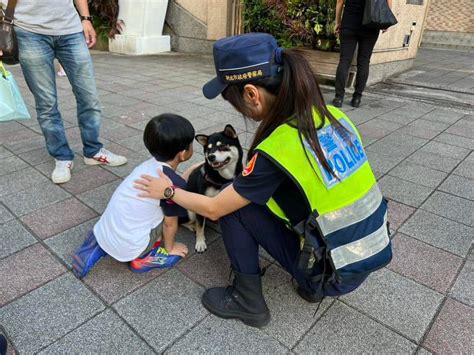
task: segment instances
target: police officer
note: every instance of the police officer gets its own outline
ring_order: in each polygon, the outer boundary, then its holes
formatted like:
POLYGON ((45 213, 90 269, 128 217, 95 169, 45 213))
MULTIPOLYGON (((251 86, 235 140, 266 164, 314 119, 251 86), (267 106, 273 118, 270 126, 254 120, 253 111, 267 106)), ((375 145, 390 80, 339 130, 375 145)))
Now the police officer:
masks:
POLYGON ((188 209, 214 220, 219 219, 223 238, 235 275, 232 287, 207 289, 202 298, 203 305, 212 313, 223 318, 238 318, 248 325, 260 327, 268 323, 271 317, 262 293, 258 251, 259 244, 297 280, 297 293, 309 302, 320 302, 324 296, 336 296, 353 291, 363 282, 369 273, 387 264, 391 258, 391 247, 386 225, 387 205, 380 192, 364 151, 358 130, 345 114, 332 106, 326 106, 319 87, 307 61, 298 50, 277 48, 276 40, 269 34, 251 33, 222 39, 214 44, 214 55, 217 77, 206 84, 203 89, 204 95, 211 100, 220 94, 247 118, 260 122, 249 152, 249 161, 242 174, 216 196, 211 198, 173 187, 170 179, 163 174, 158 178, 143 175, 136 185, 142 197, 167 198, 188 209))

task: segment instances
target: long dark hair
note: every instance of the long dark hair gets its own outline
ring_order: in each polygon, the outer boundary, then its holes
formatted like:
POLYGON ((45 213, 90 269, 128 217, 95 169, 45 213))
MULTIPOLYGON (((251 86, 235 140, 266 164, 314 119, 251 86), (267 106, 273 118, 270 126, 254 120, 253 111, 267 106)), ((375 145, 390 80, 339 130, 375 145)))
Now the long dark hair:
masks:
MULTIPOLYGON (((332 170, 325 157, 317 135, 317 130, 323 127, 327 118, 337 131, 345 140, 349 138, 349 132, 331 113, 326 106, 322 93, 312 70, 302 51, 297 49, 287 49, 282 54, 282 65, 279 74, 252 82, 253 85, 262 87, 275 97, 269 109, 257 128, 253 141, 250 147, 248 157, 252 157, 255 147, 266 138, 280 125, 286 123, 293 123, 298 129, 301 145, 305 139, 309 144, 323 166, 334 175, 332 170), (322 121, 317 127, 313 118, 313 110, 317 111, 322 121)), ((235 109, 247 117, 251 116, 243 98, 244 83, 231 85, 222 93, 223 97, 233 105, 235 109)))

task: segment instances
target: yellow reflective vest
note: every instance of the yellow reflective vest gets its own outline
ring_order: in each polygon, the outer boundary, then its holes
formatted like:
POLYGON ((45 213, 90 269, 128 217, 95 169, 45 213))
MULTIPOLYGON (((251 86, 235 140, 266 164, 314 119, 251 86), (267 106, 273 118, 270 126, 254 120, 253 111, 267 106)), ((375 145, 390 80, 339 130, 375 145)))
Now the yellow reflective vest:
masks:
MULTIPOLYGON (((391 247, 387 227, 387 202, 382 196, 364 150, 360 136, 355 126, 343 112, 332 106, 327 106, 331 113, 350 133, 349 140, 344 140, 327 119, 325 125, 317 131, 319 141, 327 161, 332 169, 333 174, 325 169, 304 138, 302 144, 297 129, 289 124, 283 124, 276 129, 254 149, 264 155, 286 173, 289 178, 296 184, 310 209, 307 222, 317 230, 317 237, 314 241, 314 249, 323 248, 325 256, 330 260, 337 277, 342 280, 361 277, 387 264, 391 258, 391 247)), ((285 210, 272 197, 266 205, 275 215, 289 224, 285 210)), ((317 127, 322 122, 319 116, 314 110, 314 119, 317 127)))

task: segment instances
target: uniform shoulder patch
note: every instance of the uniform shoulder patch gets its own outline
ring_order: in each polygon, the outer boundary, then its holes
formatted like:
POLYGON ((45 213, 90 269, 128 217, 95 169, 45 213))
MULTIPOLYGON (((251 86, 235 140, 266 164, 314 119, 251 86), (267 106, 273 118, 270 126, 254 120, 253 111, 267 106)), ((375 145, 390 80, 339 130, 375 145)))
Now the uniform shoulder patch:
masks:
POLYGON ((258 156, 258 152, 256 153, 255 153, 245 168, 242 173, 243 176, 247 176, 251 174, 253 172, 256 162, 256 160, 258 156))

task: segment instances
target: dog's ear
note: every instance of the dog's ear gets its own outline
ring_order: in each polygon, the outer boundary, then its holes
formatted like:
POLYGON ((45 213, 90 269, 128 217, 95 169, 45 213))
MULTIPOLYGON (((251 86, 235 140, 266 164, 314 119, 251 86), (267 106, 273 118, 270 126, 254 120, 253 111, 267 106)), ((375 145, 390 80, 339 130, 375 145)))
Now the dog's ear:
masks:
POLYGON ((224 133, 224 134, 231 138, 237 139, 237 135, 235 129, 231 126, 233 125, 228 124, 225 126, 224 133))
POLYGON ((200 134, 195 136, 195 140, 204 147, 207 146, 208 142, 208 136, 206 135, 200 134))

